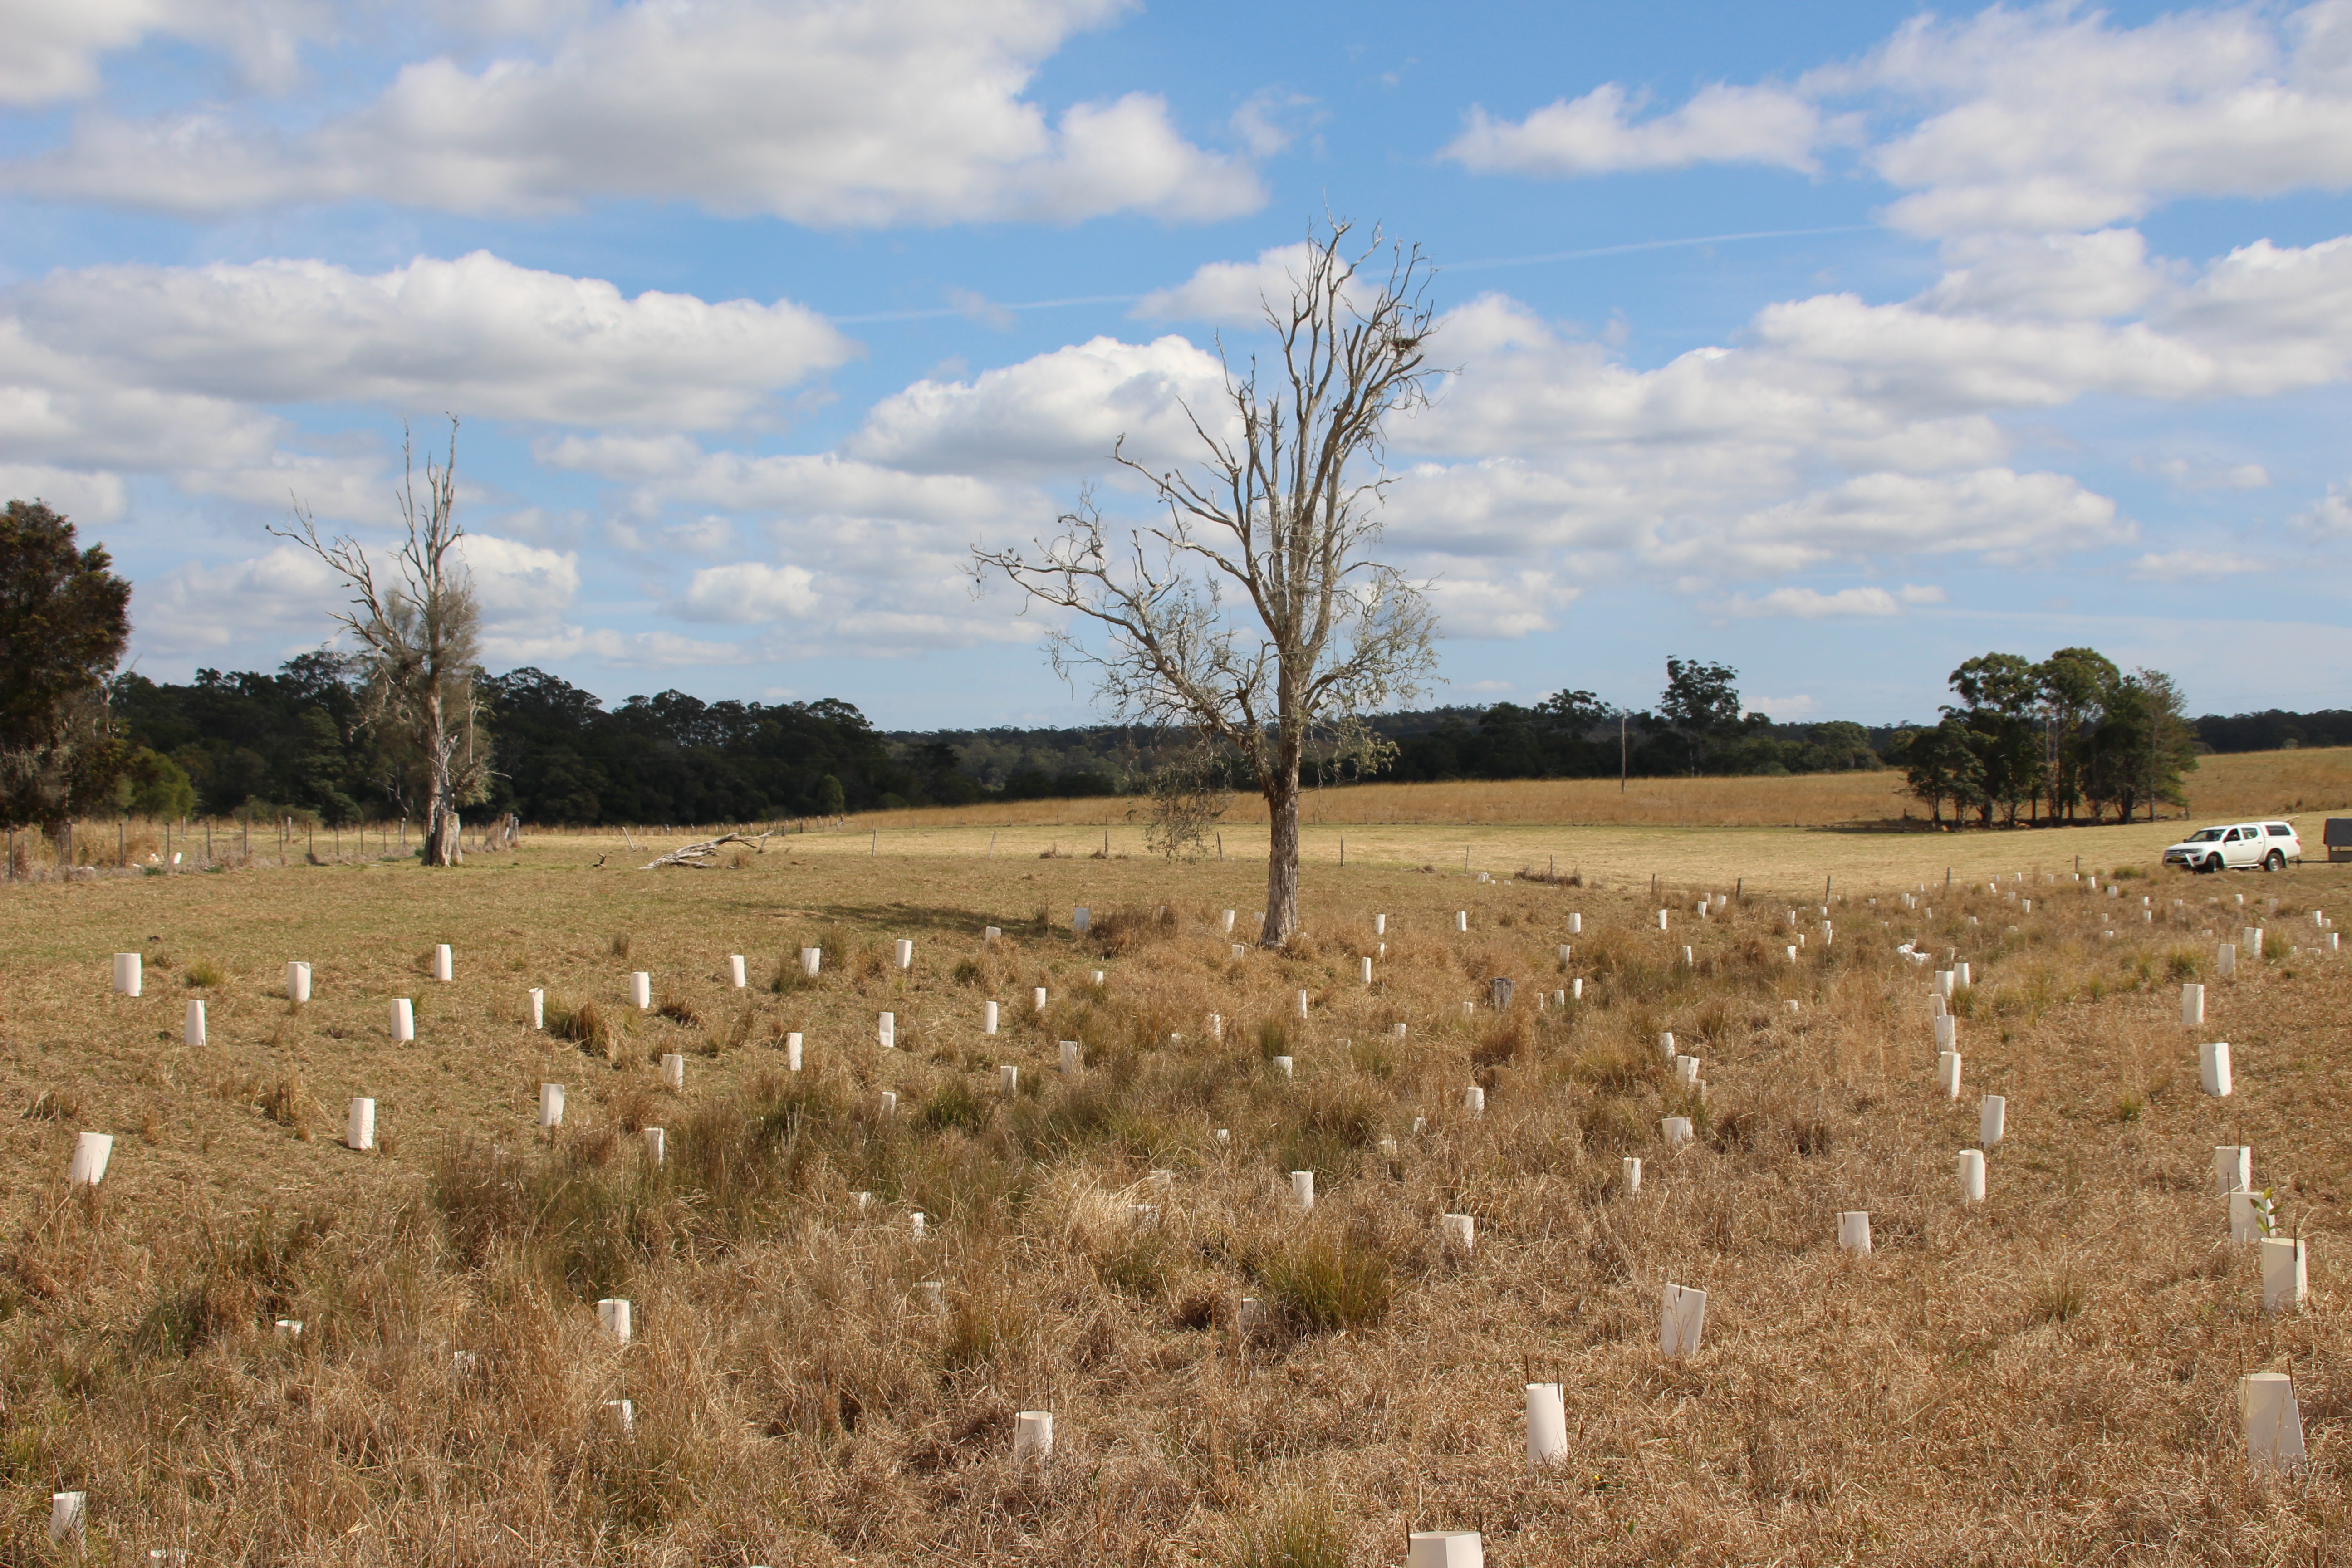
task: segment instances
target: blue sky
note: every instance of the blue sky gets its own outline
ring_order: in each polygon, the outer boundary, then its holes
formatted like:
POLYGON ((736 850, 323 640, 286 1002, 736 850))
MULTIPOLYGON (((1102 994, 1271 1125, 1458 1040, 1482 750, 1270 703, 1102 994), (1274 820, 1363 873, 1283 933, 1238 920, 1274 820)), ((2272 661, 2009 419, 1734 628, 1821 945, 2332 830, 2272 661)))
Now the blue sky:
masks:
POLYGON ((1445 633, 1439 700, 1534 700, 1565 686, 1647 704, 1670 653, 1735 664, 1749 703, 1780 718, 1926 718, 1962 658, 2084 643, 2176 675, 2196 711, 2347 705, 2352 415, 2352 5, 1916 11, 1860 5, 1122 5, 1108 0, 618 5, 579 0, 333 6, 296 0, 0 1, 0 488, 68 510, 133 579, 139 668, 266 668, 327 637, 333 584, 264 531, 298 494, 331 527, 383 538, 404 418, 436 443, 457 414, 469 551, 496 668, 536 663, 609 699, 675 686, 709 698, 846 698, 889 728, 1077 721, 1091 709, 1045 667, 1041 616, 964 581, 970 550, 1045 533, 1120 437, 1158 462, 1188 458, 1180 409, 1215 397, 1214 342, 1253 347, 1250 307, 1326 209, 1421 246, 1437 264, 1444 385, 1392 437, 1387 556, 1431 585, 1445 633))

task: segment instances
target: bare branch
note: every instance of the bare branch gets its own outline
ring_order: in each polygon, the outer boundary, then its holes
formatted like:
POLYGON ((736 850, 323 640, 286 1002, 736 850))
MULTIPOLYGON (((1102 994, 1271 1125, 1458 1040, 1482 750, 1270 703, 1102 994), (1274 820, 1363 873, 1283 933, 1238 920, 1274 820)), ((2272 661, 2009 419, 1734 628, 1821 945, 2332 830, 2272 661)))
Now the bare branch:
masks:
POLYGON ((1117 445, 1111 458, 1148 489, 1159 518, 1115 534, 1090 491, 1027 549, 975 550, 975 580, 1000 574, 1029 599, 1069 615, 1047 643, 1056 673, 1091 678, 1097 698, 1122 721, 1187 728, 1240 757, 1267 800, 1274 825, 1265 942, 1281 942, 1296 926, 1297 794, 1301 761, 1310 746, 1365 764, 1382 749, 1360 716, 1420 694, 1434 668, 1435 617, 1418 586, 1370 553, 1381 537, 1385 426, 1391 417, 1425 401, 1433 310, 1427 299, 1431 268, 1419 251, 1381 242, 1351 252, 1348 223, 1332 218, 1317 236, 1286 300, 1263 302, 1279 365, 1237 364, 1217 342, 1225 389, 1214 413, 1182 405, 1202 455, 1194 466, 1153 470, 1117 445), (1365 264, 1386 250, 1386 279, 1368 281, 1365 264))
POLYGON ((489 753, 478 690, 479 611, 458 545, 465 533, 454 516, 457 422, 453 417, 447 460, 438 466, 427 456, 420 495, 412 442, 404 435, 404 483, 394 497, 405 525, 406 539, 394 553, 394 577, 383 583, 366 549, 350 535, 323 539, 310 510, 296 499, 293 529, 270 527, 268 531, 309 550, 339 576, 351 594, 350 607, 331 614, 358 641, 368 675, 362 713, 396 757, 398 776, 386 782, 397 797, 409 798, 407 773, 422 777, 427 818, 425 855, 428 864, 454 864, 461 856, 457 811, 488 794, 489 753))

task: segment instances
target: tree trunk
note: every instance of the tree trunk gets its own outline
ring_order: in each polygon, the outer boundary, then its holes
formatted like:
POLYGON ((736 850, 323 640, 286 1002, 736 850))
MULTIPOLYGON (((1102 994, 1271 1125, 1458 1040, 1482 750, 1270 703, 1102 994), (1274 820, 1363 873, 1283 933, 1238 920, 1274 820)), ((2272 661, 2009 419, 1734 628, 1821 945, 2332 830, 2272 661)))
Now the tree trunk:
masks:
POLYGON ((429 867, 452 867, 462 861, 461 824, 458 814, 439 805, 437 799, 424 846, 423 864, 429 867))
POLYGON ((426 867, 453 867, 462 860, 461 826, 453 795, 450 761, 451 742, 437 682, 426 700, 427 721, 428 820, 422 861, 426 867))
POLYGON ((1280 948, 1297 929, 1297 907, 1299 845, 1298 827, 1302 742, 1298 736, 1285 734, 1277 737, 1277 754, 1266 793, 1270 828, 1265 917, 1259 942, 1263 947, 1280 948))

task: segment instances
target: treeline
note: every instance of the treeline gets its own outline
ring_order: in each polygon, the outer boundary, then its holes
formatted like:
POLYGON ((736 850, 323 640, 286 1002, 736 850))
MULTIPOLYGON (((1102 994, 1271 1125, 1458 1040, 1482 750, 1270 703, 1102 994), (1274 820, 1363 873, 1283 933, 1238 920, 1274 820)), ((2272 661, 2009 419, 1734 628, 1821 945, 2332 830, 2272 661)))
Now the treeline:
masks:
MULTIPOLYGON (((1392 782, 1566 778, 1710 774, 1778 775, 1876 769, 1899 730, 1838 721, 1780 724, 1765 714, 1744 712, 1730 666, 1668 659, 1668 682, 1654 710, 1623 710, 1603 702, 1587 690, 1564 690, 1531 707, 1507 703, 1381 714, 1366 721, 1393 750, 1371 777, 1392 782)), ((977 781, 1008 798, 1116 793, 1141 788, 1153 761, 1150 738, 1136 731, 1107 727, 1067 730, 1003 729, 893 734, 894 744, 948 743, 977 781)), ((1237 773, 1224 781, 1236 789, 1249 786, 1237 773)))
MULTIPOLYGON (((2265 713, 2184 721, 2170 680, 2155 671, 2125 672, 2094 650, 2066 649, 2038 664, 1999 653, 1970 660, 1951 677, 1957 700, 1936 725, 1870 728, 1846 721, 1785 723, 1743 710, 1729 667, 1674 660, 1656 706, 1623 710, 1571 689, 1528 707, 1507 703, 1382 715, 1370 721, 1395 750, 1374 777, 1401 782, 1672 775, 1777 775, 1900 767, 1931 818, 2013 823, 2126 815, 2182 799, 2181 778, 2198 752, 2352 743, 2352 712, 2265 713)), ((549 825, 750 821, 905 806, 1138 793, 1147 788, 1157 757, 1149 734, 1115 726, 880 733, 848 702, 708 703, 677 690, 630 698, 614 707, 548 673, 525 668, 482 681, 495 763, 490 798, 472 809, 549 825)), ((380 752, 363 725, 357 670, 336 655, 312 652, 271 673, 201 671, 186 685, 121 675, 108 687, 112 721, 134 752, 112 804, 139 815, 310 818, 326 826, 415 815, 407 771, 380 752)))
POLYGON ((2352 710, 2332 710, 2302 714, 2272 710, 2227 717, 2207 716, 2194 721, 2198 740, 2204 748, 2214 752, 2239 752, 2352 745, 2352 710))
MULTIPOLYGON (((677 690, 631 698, 609 711, 594 695, 528 667, 481 682, 494 755, 489 797, 471 809, 549 825, 759 821, 906 805, 969 803, 987 795, 945 744, 891 748, 851 704, 829 700, 793 704, 708 703, 677 690)), ((289 661, 275 675, 201 670, 190 685, 159 684, 131 673, 110 683, 113 720, 141 751, 142 782, 127 781, 121 805, 140 813, 273 818, 289 814, 331 825, 416 816, 409 770, 382 753, 361 720, 356 670, 334 655, 314 652, 289 661)))

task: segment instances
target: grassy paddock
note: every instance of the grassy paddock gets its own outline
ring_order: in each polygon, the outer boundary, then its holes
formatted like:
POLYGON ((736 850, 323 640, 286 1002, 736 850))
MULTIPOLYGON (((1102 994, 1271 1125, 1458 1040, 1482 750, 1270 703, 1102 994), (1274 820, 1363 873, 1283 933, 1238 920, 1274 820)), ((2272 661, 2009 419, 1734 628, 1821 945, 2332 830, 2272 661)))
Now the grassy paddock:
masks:
MULTIPOLYGON (((1464 824, 1767 827, 1875 824, 1927 816, 1925 806, 1906 795, 1899 770, 1781 777, 1637 778, 1621 790, 1618 781, 1595 779, 1368 784, 1306 793, 1301 817, 1309 824, 1449 826, 1464 824)), ((2187 781, 2192 819, 2326 810, 2352 805, 2352 747, 2207 756, 2187 781)), ((1107 797, 1085 800, 980 804, 966 807, 868 813, 852 819, 853 826, 1116 826, 1129 822, 1136 800, 1107 797)), ((1265 803, 1255 795, 1236 794, 1228 818, 1233 824, 1265 824, 1265 803)))
MULTIPOLYGON (((1885 840, 1938 858, 1987 844, 2031 879, 1989 893, 1975 870, 1906 910, 1926 862, 1843 876, 1830 944, 1808 906, 1796 963, 1786 894, 1698 919, 1691 900, 1766 859, 1806 887, 1851 836, 1685 833, 1665 875, 1672 930, 1659 932, 1646 879, 1665 841, 1614 829, 1603 888, 1511 881, 1523 845, 1498 837, 1487 883, 1409 853, 1307 870, 1307 933, 1288 952, 1232 954, 1218 911, 1255 912, 1262 867, 982 854, 969 827, 947 852, 814 834, 713 872, 635 873, 555 836, 450 872, 350 865, 15 887, 0 899, 11 982, 0 994, 7 1253, 0 1267, 7 1560, 44 1562, 47 1491, 89 1490, 91 1562, 184 1544, 193 1562, 325 1563, 1396 1563, 1407 1527, 1483 1524, 1495 1564, 2021 1561, 2327 1563, 2352 1521, 2352 1373, 2342 1291, 2352 1144, 2346 958, 2314 956, 2313 909, 2352 908, 2346 870, 2126 879, 2121 900, 2083 891, 2061 834, 1885 840), (2242 1141, 2314 1250, 2311 1310, 2265 1318, 2249 1252, 2227 1242, 2209 1150, 2242 1141), (2272 1367, 2296 1374, 2315 1462, 2293 1482, 2250 1477, 2235 1433, 2236 1377, 2272 1367), (1906 938, 1969 960, 1978 984, 1957 1001, 1968 1092, 1937 1100, 1925 974, 1893 951, 1906 938), (1529 1477, 1517 1414, 1528 1374, 1568 1384, 1570 1461, 1529 1477), (2204 1100, 2177 997, 2184 977, 2209 982, 2209 1031, 2236 1047, 2237 1096, 2204 1100), (1961 1205, 1949 1170, 1988 1089, 2011 1100, 1984 1206, 1961 1205), (1705 1349, 1675 1363, 1657 1352, 1658 1293, 1668 1280, 1709 1290, 1705 1349), (105 1188, 78 1199, 60 1182, 79 1128, 117 1135, 105 1188), (1013 1466, 1012 1412, 1054 1410, 1057 1458, 1041 1473, 1013 1466), (2214 941, 2249 920, 2269 928, 2268 957, 2216 980, 2214 941), (337 1146, 352 1095, 377 1098, 380 1153, 337 1146), (567 1124, 551 1144, 532 1132, 540 1082, 568 1085, 567 1124), (632 1299, 638 1342, 601 1343, 593 1302, 632 1299), (1873 1210, 1875 1256, 1835 1251, 1836 1212, 1873 1210), (1705 1100, 1670 1080, 1659 1031, 1704 1061, 1705 1100), (145 994, 107 995, 109 952, 145 952, 145 994), (314 1001, 297 1009, 278 990, 286 959, 313 963, 314 1001), (415 999, 417 1043, 386 1037, 390 997, 415 999), (1691 1114, 1697 1142, 1669 1152, 1655 1131, 1660 1115, 1691 1114), (1318 1173, 1313 1215, 1286 1206, 1286 1172, 1318 1173), (543 986, 562 1037, 527 1027, 527 987, 543 986), (1441 1243, 1446 1212, 1476 1218, 1475 1253, 1441 1243), (210 1042, 180 1041, 189 999, 207 1002, 210 1042), (650 971, 657 1012, 626 1005, 631 971, 650 971), (455 983, 428 978, 435 942, 456 947, 455 983), (685 1093, 662 1089, 658 1058, 687 1057, 685 1093), (1076 1038, 1087 1068, 1065 1080, 1055 1042, 1076 1038), (784 1071, 784 1033, 804 1035, 806 1070, 784 1071), (649 1169, 641 1130, 658 1125, 670 1158, 649 1169), (749 957, 750 991, 725 984, 730 952, 749 957), (1581 976, 1581 1005, 1536 1005, 1581 976), (603 1414, 631 1399, 633 1437, 603 1414), (874 1045, 886 1009, 903 1049, 874 1045)), ((2146 854, 2134 828, 2084 837, 2100 871, 2146 854)))

